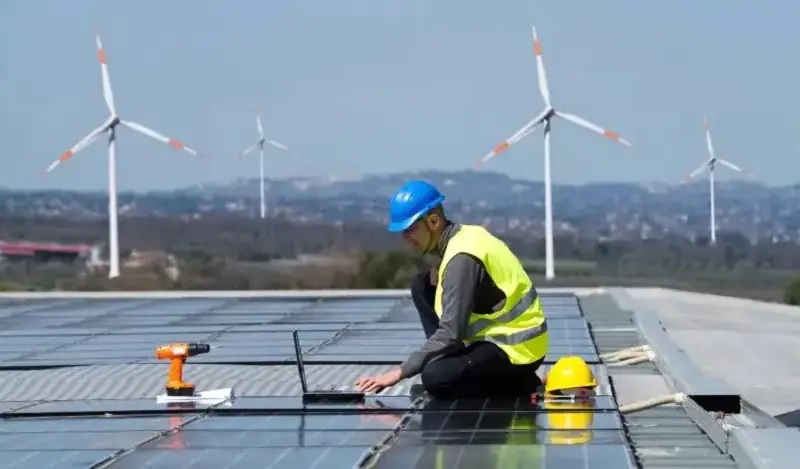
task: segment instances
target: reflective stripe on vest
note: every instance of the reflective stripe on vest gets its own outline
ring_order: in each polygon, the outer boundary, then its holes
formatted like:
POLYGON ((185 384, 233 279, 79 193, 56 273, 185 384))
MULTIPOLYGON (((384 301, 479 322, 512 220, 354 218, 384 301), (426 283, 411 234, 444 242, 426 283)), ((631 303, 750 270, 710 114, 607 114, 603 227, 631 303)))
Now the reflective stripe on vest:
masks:
POLYGON ((493 319, 481 318, 468 325, 466 335, 469 337, 494 343, 500 345, 514 345, 522 343, 542 335, 548 330, 546 320, 540 324, 508 335, 486 335, 480 333, 485 329, 494 325, 511 322, 522 316, 527 310, 533 306, 538 296, 535 289, 531 288, 514 306, 512 309, 493 319))

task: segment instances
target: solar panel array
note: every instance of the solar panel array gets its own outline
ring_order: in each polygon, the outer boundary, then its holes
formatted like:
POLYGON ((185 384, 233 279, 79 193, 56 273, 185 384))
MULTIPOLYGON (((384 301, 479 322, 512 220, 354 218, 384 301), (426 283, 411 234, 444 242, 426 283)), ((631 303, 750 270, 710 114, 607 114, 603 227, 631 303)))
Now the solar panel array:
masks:
MULTIPOLYGON (((298 328, 305 355, 310 363, 392 363, 401 361, 424 342, 416 313, 410 299, 376 298, 314 300, 300 299, 193 299, 28 301, 0 307, 0 367, 32 367, 134 363, 154 363, 153 348, 159 344, 177 341, 211 341, 217 346, 212 353, 194 358, 195 363, 278 363, 293 359, 291 331, 298 328)), ((563 355, 578 355, 590 362, 598 362, 597 353, 574 298, 554 297, 545 299, 551 340, 548 361, 553 362, 563 355)))
POLYGON ((34 468, 59 467, 335 468, 364 466, 377 467, 522 467, 635 467, 605 372, 575 297, 563 295, 542 295, 551 337, 548 364, 565 355, 580 355, 592 365, 600 382, 600 394, 589 409, 558 411, 558 403, 532 404, 527 399, 431 401, 411 395, 409 381, 368 399, 366 404, 303 404, 298 394, 291 330, 299 330, 311 387, 346 387, 358 376, 397 365, 425 340, 410 298, 337 298, 333 299, 217 298, 40 300, 0 303, 0 432, 0 459, 4 467, 34 468), (206 341, 214 347, 208 354, 190 358, 186 370, 200 390, 235 385, 236 399, 213 405, 159 405, 153 397, 162 392, 168 366, 153 359, 155 347, 167 342, 206 341), (574 428, 577 415, 585 419, 584 428, 574 428))

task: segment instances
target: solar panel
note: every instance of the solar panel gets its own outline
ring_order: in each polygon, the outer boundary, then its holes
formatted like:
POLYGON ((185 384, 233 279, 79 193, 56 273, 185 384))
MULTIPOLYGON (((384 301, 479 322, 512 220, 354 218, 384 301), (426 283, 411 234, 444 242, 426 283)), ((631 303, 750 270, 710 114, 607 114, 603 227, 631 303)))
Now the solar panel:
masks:
MULTIPOLYGON (((534 405, 527 399, 464 399, 452 401, 423 400, 410 394, 410 385, 419 382, 418 376, 361 403, 303 404, 294 365, 291 331, 298 330, 310 387, 317 389, 348 389, 358 376, 383 372, 398 364, 425 341, 415 309, 407 298, 343 299, 186 298, 182 299, 79 301, 16 304, 0 307, 0 316, 14 328, 0 332, 0 366, 67 366, 39 371, 0 371, 0 460, 16 467, 88 467, 105 462, 103 467, 125 468, 186 466, 202 468, 249 467, 351 467, 369 461, 372 467, 516 467, 635 467, 604 366, 593 364, 600 394, 582 415, 589 420, 586 427, 566 434, 557 409, 545 404, 534 405), (178 341, 207 341, 214 346, 210 353, 188 359, 186 374, 201 390, 235 385, 236 398, 231 402, 164 407, 153 398, 163 392, 167 364, 154 359, 155 346, 178 341), (586 442, 564 446, 560 442, 577 436, 586 442), (73 369, 68 365, 93 365, 73 369)), ((542 295, 549 322, 550 342, 547 364, 567 354, 582 356, 591 363, 598 363, 596 348, 575 297, 542 295)), ((545 375, 550 365, 543 365, 539 375, 545 375)))
MULTIPOLYGON (((74 328, 69 336, 62 333, 45 334, 48 328, 31 331, 40 339, 8 337, 0 350, 0 365, 22 367, 152 362, 152 348, 158 344, 179 341, 203 341, 211 338, 220 347, 211 354, 195 358, 196 363, 228 362, 247 363, 278 362, 291 359, 292 353, 288 332, 295 329, 303 330, 303 346, 319 347, 309 352, 309 359, 332 363, 399 363, 425 340, 409 299, 376 299, 311 301, 305 300, 288 300, 264 301, 228 299, 224 300, 202 299, 133 301, 114 300, 72 303, 80 307, 72 324, 91 329, 74 328), (372 340, 370 354, 363 353, 364 336, 381 337, 377 330, 383 330, 391 340, 372 340), (402 315, 405 322, 391 322, 391 315, 402 315), (13 346, 15 338, 20 348, 13 346)), ((578 355, 590 362, 598 362, 598 356, 576 302, 569 299, 542 297, 549 319, 551 342, 547 362, 554 362, 564 355, 578 355)), ((64 307, 62 302, 47 307, 64 307)))
POLYGON ((115 418, 93 417, 85 418, 75 417, 60 419, 14 419, 6 420, 3 424, 3 432, 27 435, 35 438, 37 433, 62 433, 85 432, 95 433, 137 431, 154 431, 158 432, 167 431, 177 426, 188 422, 193 416, 145 416, 143 417, 115 418))
POLYGON ((190 467, 201 469, 247 469, 254 468, 285 469, 308 468, 320 469, 325 468, 351 468, 353 461, 357 461, 365 451, 369 449, 369 445, 334 447, 287 447, 271 448, 267 447, 247 448, 183 448, 182 443, 178 442, 169 449, 153 449, 152 444, 146 445, 115 463, 112 467, 116 469, 152 467, 185 467, 188 461, 192 464, 190 467))
POLYGON ((429 446, 419 445, 398 445, 381 454, 377 462, 370 466, 376 468, 408 468, 473 467, 477 468, 494 467, 577 468, 601 469, 610 468, 636 468, 629 451, 625 444, 581 445, 572 446, 539 444, 509 444, 508 439, 496 438, 495 443, 438 445, 429 446))
POLYGON ((44 337, 77 336, 76 340, 86 336, 107 332, 105 328, 100 329, 96 328, 73 328, 67 327, 36 329, 27 327, 13 330, 4 330, 0 331, 0 335, 3 339, 3 341, 17 339, 23 341, 29 338, 44 337))
POLYGON ((31 438, 30 434, 21 433, 15 434, 0 434, 0 451, 15 450, 13 451, 40 450, 54 451, 63 450, 106 450, 115 451, 133 446, 158 436, 157 432, 147 431, 83 432, 40 432, 35 435, 35 439, 31 438))
POLYGON ((32 416, 54 414, 96 414, 100 415, 121 412, 128 413, 164 411, 163 405, 157 404, 154 399, 111 399, 80 400, 74 401, 64 400, 38 403, 31 406, 3 413, 3 417, 11 417, 15 415, 28 415, 32 416))
POLYGON ((346 402, 337 402, 314 404, 304 404, 301 396, 283 396, 281 397, 247 397, 236 399, 231 406, 219 407, 214 408, 212 413, 235 413, 255 411, 262 412, 295 412, 299 411, 312 412, 326 412, 334 410, 341 412, 351 411, 358 412, 368 409, 379 410, 383 412, 400 410, 405 411, 411 408, 413 402, 408 396, 385 396, 379 397, 373 396, 367 399, 365 405, 346 402))
POLYGON ((0 402, 0 414, 8 413, 14 410, 33 405, 37 403, 36 401, 6 401, 4 402, 0 402))
MULTIPOLYGON (((34 469, 48 467, 90 468, 113 456, 116 450, 52 450, 45 448, 42 450, 18 450, 0 451, 0 459, 4 464, 17 469, 34 469)), ((118 448, 118 450, 123 450, 126 448, 118 448)))
POLYGON ((61 306, 72 305, 77 303, 73 300, 26 300, 8 305, 0 305, 0 318, 7 318, 19 314, 27 314, 61 306))
MULTIPOLYGON (((476 411, 509 413, 530 411, 534 411, 539 408, 531 404, 530 400, 521 398, 492 398, 488 399, 459 399, 448 401, 432 401, 423 409, 427 412, 448 412, 452 414, 456 412, 472 412, 476 411)), ((596 396, 591 403, 591 407, 594 411, 603 410, 614 410, 618 407, 610 395, 604 395, 601 391, 601 395, 596 396)), ((558 402, 552 402, 551 405, 558 405, 558 402)))
MULTIPOLYGON (((336 447, 355 447, 363 452, 386 435, 386 429, 349 431, 318 430, 286 431, 262 431, 246 430, 204 431, 187 429, 179 434, 173 434, 146 445, 141 449, 163 449, 168 450, 178 445, 188 448, 271 448, 304 447, 302 448, 317 447, 321 449, 336 447)), ((265 467, 263 462, 257 467, 265 467)))
POLYGON ((324 430, 332 431, 345 430, 357 431, 366 430, 392 430, 397 424, 397 413, 384 413, 377 412, 368 414, 306 414, 294 415, 284 414, 272 415, 268 418, 233 415, 201 419, 185 429, 189 431, 293 431, 298 432, 324 430))

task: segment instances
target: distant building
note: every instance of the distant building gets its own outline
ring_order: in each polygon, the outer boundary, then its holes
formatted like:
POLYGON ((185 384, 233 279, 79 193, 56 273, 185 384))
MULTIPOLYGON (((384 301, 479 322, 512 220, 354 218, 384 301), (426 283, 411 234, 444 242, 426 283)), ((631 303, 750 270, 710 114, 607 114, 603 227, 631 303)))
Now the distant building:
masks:
POLYGON ((68 263, 81 262, 90 263, 95 262, 99 259, 100 247, 80 244, 72 245, 51 243, 29 242, 13 242, 0 240, 0 260, 8 262, 13 262, 26 261, 39 263, 56 262, 64 262, 68 263))
POLYGON ((180 277, 180 273, 177 260, 175 256, 161 251, 141 251, 133 250, 127 258, 123 262, 123 268, 135 270, 153 269, 153 268, 161 270, 173 281, 177 281, 180 277))
POLYGON ((293 258, 274 259, 267 262, 270 267, 281 268, 306 267, 318 266, 323 267, 347 267, 352 265, 353 261, 346 257, 331 255, 305 254, 300 254, 293 258))

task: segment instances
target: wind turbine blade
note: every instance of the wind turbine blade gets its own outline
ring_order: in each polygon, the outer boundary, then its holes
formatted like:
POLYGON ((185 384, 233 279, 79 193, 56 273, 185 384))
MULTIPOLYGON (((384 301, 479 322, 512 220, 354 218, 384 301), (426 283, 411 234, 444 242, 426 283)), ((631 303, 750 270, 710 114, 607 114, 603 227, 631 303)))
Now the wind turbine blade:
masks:
POLYGON ((520 134, 516 135, 516 141, 520 141, 537 130, 538 126, 535 126, 528 129, 524 132, 520 134))
POLYGON ((704 127, 706 136, 707 146, 709 154, 710 159, 714 159, 715 157, 709 125, 707 117, 704 120, 704 127))
POLYGON ((515 143, 519 141, 528 135, 540 125, 544 122, 548 114, 548 110, 546 109, 540 113, 540 114, 530 121, 511 136, 506 140, 511 143, 515 143))
POLYGON ((259 142, 257 142, 252 145, 246 148, 242 154, 241 153, 241 157, 243 157, 247 155, 257 148, 259 144, 259 142))
POLYGON ((720 159, 716 159, 716 163, 717 162, 733 170, 738 172, 742 172, 742 169, 734 164, 728 161, 720 159))
POLYGON ((540 40, 539 40, 535 26, 532 27, 533 39, 533 49, 536 60, 537 66, 538 85, 542 96, 546 106, 551 107, 549 88, 542 56, 542 49, 540 40))
POLYGON ((110 81, 110 76, 107 63, 107 57, 98 33, 95 37, 96 41, 97 55, 101 68, 102 84, 104 99, 111 114, 116 116, 116 112, 113 94, 110 81))
POLYGON ((72 147, 65 152, 49 166, 43 172, 49 172, 55 169, 60 164, 66 161, 80 151, 87 147, 97 139, 99 135, 103 133, 108 127, 108 121, 101 126, 95 129, 72 147))
POLYGON ((260 115, 257 114, 256 119, 257 127, 259 134, 260 138, 263 139, 264 137, 264 133, 262 123, 260 119, 260 115))
POLYGON ((555 111, 556 115, 575 124, 585 128, 591 130, 608 138, 628 146, 632 147, 632 144, 626 140, 622 138, 616 133, 610 130, 604 129, 595 124, 575 115, 559 111, 555 111))
POLYGON ((544 120, 545 112, 530 121, 517 131, 501 143, 494 147, 494 149, 484 156, 475 164, 475 168, 478 169, 483 166, 486 162, 508 149, 512 145, 520 141, 535 130, 544 120))
POLYGON ((703 163, 702 165, 686 176, 685 177, 683 181, 688 182, 692 179, 698 175, 705 169, 708 167, 708 163, 703 163))
POLYGON ((290 149, 286 146, 280 143, 273 140, 268 140, 267 143, 277 148, 285 150, 289 150, 290 149))
POLYGON ((121 121, 122 124, 135 131, 136 131, 179 150, 183 150, 194 155, 199 155, 196 151, 188 147, 179 140, 169 138, 155 131, 135 122, 127 121, 121 121))

